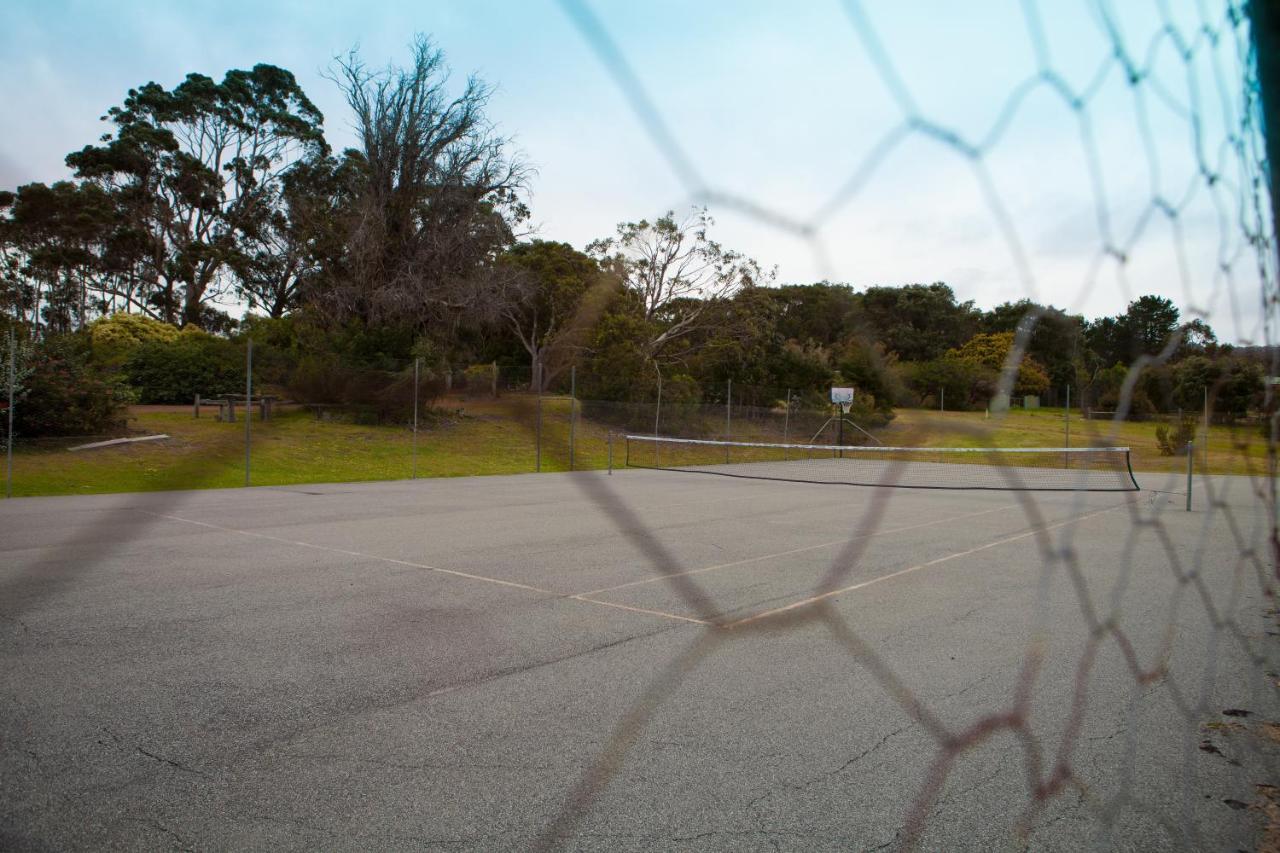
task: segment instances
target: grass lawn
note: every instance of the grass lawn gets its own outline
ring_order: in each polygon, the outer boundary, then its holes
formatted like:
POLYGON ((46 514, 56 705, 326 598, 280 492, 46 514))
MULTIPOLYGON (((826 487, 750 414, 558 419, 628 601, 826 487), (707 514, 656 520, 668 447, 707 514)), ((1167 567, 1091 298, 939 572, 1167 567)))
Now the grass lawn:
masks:
MULTIPOLYGON (((189 410, 176 407, 136 407, 130 427, 137 434, 168 433, 170 440, 71 453, 66 448, 79 441, 18 441, 14 458, 13 494, 19 496, 234 487, 244 485, 244 422, 219 423, 209 414, 193 420, 189 410)), ((308 410, 280 411, 271 422, 252 421, 252 484, 275 485, 410 478, 416 470, 412 430, 402 426, 363 425, 314 418, 308 410)), ((416 474, 421 477, 524 473, 536 469, 536 403, 530 396, 511 395, 495 400, 447 400, 421 425, 417 441, 416 474)), ((1065 438, 1062 409, 1013 410, 1002 420, 989 420, 981 413, 899 410, 892 424, 878 432, 885 444, 904 446, 1061 446, 1065 438)), ((1133 447, 1133 467, 1139 471, 1184 471, 1185 457, 1161 457, 1155 439, 1155 424, 1082 420, 1077 413, 1071 420, 1071 446, 1114 444, 1133 447)), ((1212 473, 1257 474, 1265 471, 1265 442, 1256 427, 1214 427, 1210 435, 1209 466, 1212 473)), ((569 400, 549 397, 543 400, 541 471, 569 470, 569 400)), ((607 426, 579 418, 576 428, 574 469, 603 468, 607 463, 607 426)), ((744 435, 738 437, 773 440, 777 437, 744 435)))

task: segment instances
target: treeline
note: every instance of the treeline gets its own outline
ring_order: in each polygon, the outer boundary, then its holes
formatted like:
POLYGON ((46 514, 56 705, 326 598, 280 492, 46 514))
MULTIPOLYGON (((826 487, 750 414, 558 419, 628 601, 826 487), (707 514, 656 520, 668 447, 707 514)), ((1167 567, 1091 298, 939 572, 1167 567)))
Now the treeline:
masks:
POLYGON ((24 342, 23 385, 29 419, 46 399, 48 413, 24 427, 36 431, 88 431, 121 401, 174 402, 234 385, 242 336, 253 335, 265 377, 296 397, 342 396, 352 373, 395 372, 416 360, 437 378, 469 364, 524 365, 532 387, 556 388, 576 366, 583 396, 632 401, 699 401, 718 399, 728 382, 768 406, 786 389, 818 398, 833 383, 855 385, 865 410, 888 418, 894 405, 986 406, 1000 391, 1061 402, 1068 385, 1079 405, 1143 413, 1199 408, 1207 387, 1220 414, 1239 418, 1260 405, 1262 371, 1256 358, 1234 354, 1199 320, 1184 322, 1168 299, 1144 295, 1117 316, 1092 320, 1022 301, 983 311, 941 283, 858 289, 832 283, 779 285, 755 260, 715 242, 706 210, 623 224, 584 248, 528 238, 527 180, 531 168, 485 115, 491 88, 475 76, 453 85, 443 55, 427 38, 416 39, 408 65, 374 70, 353 52, 335 63, 330 75, 345 97, 359 144, 335 153, 324 138, 323 118, 289 71, 268 65, 228 72, 221 81, 194 73, 171 90, 152 82, 133 90, 104 117, 110 132, 66 157, 73 179, 0 191, 0 310, 24 342), (1001 385, 1002 370, 1017 342, 1025 346, 1011 382, 1001 385), (1148 364, 1126 391, 1129 364, 1148 364), (231 303, 250 309, 240 321, 224 310, 231 303))

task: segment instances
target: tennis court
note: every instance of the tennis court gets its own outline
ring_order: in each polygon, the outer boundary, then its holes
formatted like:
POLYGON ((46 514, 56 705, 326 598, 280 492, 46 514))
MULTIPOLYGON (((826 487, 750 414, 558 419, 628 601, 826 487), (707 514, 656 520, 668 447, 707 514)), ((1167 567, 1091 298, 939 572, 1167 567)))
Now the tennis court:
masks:
POLYGON ((3 847, 236 849, 872 849, 909 844, 931 849, 1252 848, 1262 824, 1228 802, 1253 803, 1255 781, 1274 771, 1277 746, 1250 727, 1279 717, 1268 631, 1266 512, 1250 478, 1201 479, 1193 511, 1185 511, 1177 477, 1138 475, 1139 492, 1034 492, 846 487, 627 468, 623 471, 17 500, 0 503, 0 628, 4 661, 0 767, 3 847))

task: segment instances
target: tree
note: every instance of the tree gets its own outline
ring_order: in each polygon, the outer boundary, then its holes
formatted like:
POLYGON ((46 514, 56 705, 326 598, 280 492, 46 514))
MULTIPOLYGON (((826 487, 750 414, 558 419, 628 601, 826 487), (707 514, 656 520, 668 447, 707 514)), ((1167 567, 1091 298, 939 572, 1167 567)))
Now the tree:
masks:
MULTIPOLYGON (((998 376, 1002 371, 1014 344, 1015 334, 1011 332, 983 333, 976 335, 960 347, 949 351, 947 357, 966 362, 993 372, 998 376)), ((1031 356, 1024 354, 1018 365, 1018 373, 1011 393, 1017 396, 1042 394, 1049 388, 1049 378, 1044 368, 1031 356)))
POLYGON ((371 72, 354 51, 338 63, 333 75, 351 108, 361 149, 347 153, 351 163, 350 201, 343 220, 344 252, 340 264, 332 264, 313 301, 331 318, 340 321, 356 320, 369 324, 406 324, 419 330, 444 329, 485 318, 484 289, 477 286, 477 275, 515 240, 514 228, 529 215, 519 197, 524 189, 528 168, 508 152, 509 142, 496 134, 484 114, 492 90, 477 77, 469 77, 456 97, 448 95, 449 73, 443 53, 422 35, 413 40, 410 65, 371 72))
POLYGON ((335 245, 334 224, 346 200, 344 190, 348 161, 325 156, 297 162, 281 176, 279 198, 276 204, 259 206, 257 217, 243 229, 238 249, 230 263, 238 281, 237 292, 251 308, 261 308, 271 318, 278 319, 302 305, 307 287, 316 283, 323 273, 325 263, 339 261, 341 252, 335 245))
POLYGON ((1034 318, 1035 322, 1027 341, 1026 352, 1044 367, 1052 386, 1059 387, 1077 384, 1076 369, 1076 358, 1080 355, 1082 331, 1085 325, 1084 318, 1078 315, 1070 315, 1052 306, 1042 306, 1025 299, 1014 302, 1007 302, 996 306, 982 315, 982 327, 984 332, 1016 332, 1021 324, 1034 318))
POLYGON ((111 108, 104 120, 114 124, 114 133, 66 158, 78 177, 97 185, 116 199, 122 213, 121 230, 133 233, 136 252, 130 259, 138 276, 151 292, 149 303, 161 320, 200 325, 207 299, 223 286, 222 274, 234 257, 242 232, 257 222, 279 197, 281 174, 297 159, 319 156, 327 149, 321 130, 323 118, 288 71, 262 63, 249 70, 229 70, 220 84, 205 75, 191 74, 171 91, 153 82, 131 90, 121 106, 111 108))
POLYGON ((1134 359, 1143 354, 1155 355, 1161 352, 1178 329, 1179 312, 1170 299, 1153 295, 1144 295, 1129 304, 1121 322, 1127 334, 1131 348, 1130 358, 1134 359))
POLYGON ((831 346, 848 337, 853 330, 853 320, 858 308, 860 298, 849 285, 824 282, 806 285, 787 285, 769 291, 780 307, 778 330, 784 338, 802 343, 811 342, 827 346, 831 346))
POLYGON ((949 349, 959 346, 978 329, 979 313, 970 301, 957 303, 954 292, 948 285, 938 282, 929 285, 912 284, 901 287, 871 287, 861 294, 855 316, 863 337, 880 342, 886 350, 895 353, 904 361, 924 361, 940 357, 949 349))
POLYGON ((505 327, 515 336, 530 358, 532 375, 537 380, 540 371, 544 390, 572 361, 572 355, 583 347, 602 303, 601 294, 588 298, 593 289, 603 290, 601 271, 593 259, 566 243, 536 240, 515 245, 503 256, 498 275, 499 287, 493 298, 505 327))
POLYGON ((643 347, 650 360, 678 360, 688 354, 671 352, 672 345, 698 329, 711 305, 730 296, 738 290, 771 280, 754 261, 711 240, 707 233, 713 222, 705 209, 696 209, 684 219, 676 221, 673 210, 651 223, 646 220, 618 224, 616 236, 595 241, 586 248, 603 266, 616 272, 625 286, 636 298, 641 318, 654 329, 643 347))

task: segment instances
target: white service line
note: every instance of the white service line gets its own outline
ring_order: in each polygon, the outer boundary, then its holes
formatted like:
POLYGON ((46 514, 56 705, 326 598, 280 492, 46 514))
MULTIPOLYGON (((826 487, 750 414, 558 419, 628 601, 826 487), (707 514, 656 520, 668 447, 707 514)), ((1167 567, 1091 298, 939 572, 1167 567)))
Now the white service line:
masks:
POLYGON ((1016 508, 1019 504, 1009 504, 990 509, 924 522, 861 534, 780 552, 747 558, 677 573, 656 576, 574 594, 574 596, 589 596, 645 584, 659 583, 669 578, 694 575, 808 552, 845 544, 862 539, 887 535, 944 524, 997 512, 1001 512, 1016 508))
POLYGON ((1041 533, 1084 521, 1129 505, 1135 501, 1130 500, 1105 509, 1077 516, 1060 522, 1036 527, 1026 532, 997 540, 978 546, 921 563, 874 578, 814 596, 780 607, 757 613, 729 623, 724 623, 722 627, 732 628, 811 605, 836 596, 890 580, 956 559, 1035 536, 1041 533))
POLYGON ((704 620, 663 611, 643 608, 585 597, 589 594, 576 594, 567 596, 569 599, 632 612, 659 616, 670 619, 701 625, 713 625, 714 623, 704 620))

